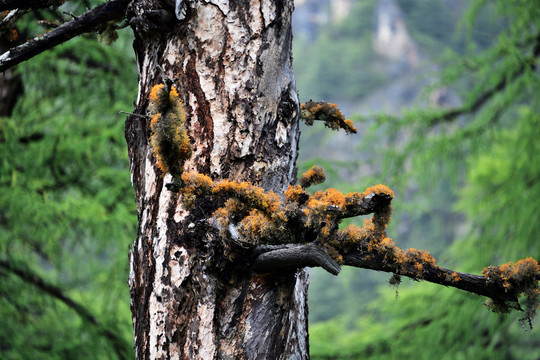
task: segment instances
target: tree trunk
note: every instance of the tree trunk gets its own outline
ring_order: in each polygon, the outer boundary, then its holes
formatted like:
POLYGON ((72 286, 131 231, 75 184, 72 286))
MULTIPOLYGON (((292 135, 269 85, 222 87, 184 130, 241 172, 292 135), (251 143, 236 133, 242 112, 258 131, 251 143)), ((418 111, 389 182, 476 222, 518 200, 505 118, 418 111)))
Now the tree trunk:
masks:
MULTIPOLYGON (((135 44, 139 74, 139 90, 135 113, 146 114, 151 87, 162 82, 159 66, 172 79, 186 107, 188 132, 193 146, 193 154, 184 171, 196 171, 215 180, 226 179, 249 182, 280 194, 295 180, 299 132, 298 123, 299 106, 292 72, 291 53, 291 16, 294 1, 184 1, 185 18, 177 20, 173 5, 164 0, 141 0, 131 4, 128 15, 135 34, 135 44)), ((215 204, 199 203, 189 211, 183 209, 181 196, 165 187, 173 178, 159 170, 149 142, 150 120, 143 116, 129 116, 126 125, 126 135, 138 208, 138 235, 130 254, 130 272, 129 281, 137 358, 230 359, 308 359, 307 310, 307 274, 302 270, 255 274, 247 257, 238 256, 233 262, 226 256, 231 250, 210 220, 215 204)))

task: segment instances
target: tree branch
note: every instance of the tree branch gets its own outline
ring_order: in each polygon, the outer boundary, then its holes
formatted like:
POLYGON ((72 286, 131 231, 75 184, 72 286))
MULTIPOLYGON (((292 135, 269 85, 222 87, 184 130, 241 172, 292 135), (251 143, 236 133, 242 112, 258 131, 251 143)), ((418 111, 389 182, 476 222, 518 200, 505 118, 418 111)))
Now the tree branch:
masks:
POLYGON ((129 2, 128 0, 115 0, 100 5, 78 17, 78 18, 70 21, 49 32, 26 43, 9 50, 0 56, 0 72, 4 71, 9 68, 19 63, 27 60, 53 47, 69 40, 78 35, 89 32, 95 31, 97 27, 107 22, 120 19, 124 16, 126 8, 129 2))
POLYGON ((352 251, 343 256, 344 264, 355 267, 398 274, 412 278, 416 280, 423 280, 441 285, 453 287, 482 296, 485 296, 502 302, 509 301, 513 301, 517 302, 517 295, 512 292, 506 292, 499 286, 489 285, 485 276, 459 272, 436 266, 424 266, 421 273, 411 273, 399 268, 395 263, 386 262, 383 257, 378 254, 372 252, 352 251))
POLYGON ((308 126, 312 125, 314 121, 324 121, 326 126, 334 130, 343 129, 349 134, 357 133, 357 131, 350 119, 346 119, 340 109, 334 104, 322 101, 316 102, 311 100, 301 104, 301 113, 300 117, 308 126))
POLYGON ((0 267, 9 272, 15 275, 24 281, 43 291, 47 294, 59 300, 72 309, 82 318, 89 323, 97 327, 102 335, 106 337, 113 347, 117 355, 121 359, 127 359, 126 354, 127 344, 113 332, 108 329, 100 323, 90 311, 86 307, 67 296, 63 292, 59 287, 48 283, 42 278, 28 269, 23 269, 16 266, 8 260, 0 259, 0 267))
POLYGON ((260 273, 275 271, 279 269, 290 269, 306 267, 321 267, 333 275, 338 275, 341 270, 341 268, 337 262, 329 256, 325 249, 312 243, 308 244, 292 244, 280 246, 259 246, 255 248, 255 252, 260 254, 256 258, 254 266, 255 270, 260 273))
POLYGON ((490 100, 493 96, 502 91, 511 83, 524 73, 525 70, 529 67, 532 71, 536 71, 536 61, 540 55, 540 32, 535 37, 535 43, 533 47, 532 54, 530 57, 523 59, 519 67, 512 72, 508 76, 504 76, 493 86, 477 96, 474 101, 461 107, 448 110, 444 112, 439 116, 432 119, 430 126, 434 125, 441 122, 448 122, 453 120, 462 115, 476 112, 490 100))
MULTIPOLYGON (((423 280, 433 283, 460 289, 473 294, 490 298, 496 303, 518 310, 523 311, 518 301, 523 289, 516 287, 505 287, 502 282, 492 281, 486 276, 460 272, 440 267, 433 264, 420 262, 407 264, 389 261, 387 257, 378 251, 365 251, 365 249, 357 249, 343 255, 343 265, 385 272, 409 277, 415 280, 423 280), (413 264, 423 265, 415 268, 413 264)), ((254 250, 256 257, 254 265, 255 271, 260 273, 288 269, 307 267, 321 267, 335 276, 340 272, 341 268, 328 254, 325 247, 310 243, 308 244, 268 245, 259 245, 254 250)), ((534 274, 529 281, 540 281, 540 274, 534 274)))

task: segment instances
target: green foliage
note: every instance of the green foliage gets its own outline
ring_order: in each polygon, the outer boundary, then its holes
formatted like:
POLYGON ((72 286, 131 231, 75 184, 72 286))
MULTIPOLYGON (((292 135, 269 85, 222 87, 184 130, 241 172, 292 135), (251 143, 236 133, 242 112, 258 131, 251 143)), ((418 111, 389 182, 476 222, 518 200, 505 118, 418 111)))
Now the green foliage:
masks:
POLYGON ((385 76, 383 72, 374 67, 369 69, 358 67, 357 63, 372 64, 378 57, 370 51, 371 45, 371 31, 373 24, 374 2, 355 2, 353 14, 336 27, 327 26, 322 29, 319 37, 314 41, 300 37, 294 40, 294 61, 295 73, 300 91, 301 98, 306 101, 310 99, 332 101, 345 98, 354 99, 368 94, 370 90, 384 82, 385 76))
POLYGON ((128 32, 121 32, 121 39, 109 47, 100 46, 94 37, 81 37, 47 52, 16 68, 23 78, 25 93, 19 100, 11 118, 0 118, 0 285, 0 316, 3 320, 0 330, 0 357, 4 359, 111 359, 132 357, 132 333, 129 309, 129 294, 126 281, 128 274, 127 251, 136 234, 136 210, 133 191, 129 182, 129 171, 124 136, 124 116, 119 114, 119 110, 129 110, 136 95, 136 71, 128 32), (96 325, 88 316, 95 317, 96 325))

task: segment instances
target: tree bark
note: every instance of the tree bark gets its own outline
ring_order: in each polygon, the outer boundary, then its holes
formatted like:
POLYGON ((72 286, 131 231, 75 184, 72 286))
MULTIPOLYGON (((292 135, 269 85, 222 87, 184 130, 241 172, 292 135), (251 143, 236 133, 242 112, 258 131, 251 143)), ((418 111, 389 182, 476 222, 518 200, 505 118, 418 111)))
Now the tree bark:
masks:
MULTIPOLYGON (((248 258, 238 257, 232 261, 226 256, 235 245, 225 243, 209 219, 215 205, 201 200, 189 212, 183 208, 181 196, 168 190, 166 185, 172 182, 172 176, 159 170, 149 142, 150 122, 146 116, 130 116, 125 124, 132 178, 137 200, 139 225, 137 238, 130 253, 130 290, 137 359, 308 359, 307 310, 307 275, 302 269, 255 274, 248 258)), ((299 107, 291 64, 291 16, 294 1, 185 1, 186 17, 179 21, 174 15, 174 5, 166 1, 142 0, 130 4, 128 17, 135 34, 134 46, 139 70, 139 92, 135 107, 135 114, 146 115, 150 89, 162 81, 159 66, 173 82, 184 102, 188 116, 186 121, 194 153, 185 166, 185 171, 196 171, 215 180, 226 179, 249 182, 280 194, 295 180, 299 133, 298 122, 299 107)))

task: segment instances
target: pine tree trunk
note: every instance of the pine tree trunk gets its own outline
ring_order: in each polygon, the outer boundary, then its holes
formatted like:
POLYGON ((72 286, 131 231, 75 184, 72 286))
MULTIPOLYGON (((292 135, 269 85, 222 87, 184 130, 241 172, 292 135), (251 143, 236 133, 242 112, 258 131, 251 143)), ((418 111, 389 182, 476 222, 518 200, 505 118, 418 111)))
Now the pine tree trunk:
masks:
MULTIPOLYGON (((225 179, 246 181, 281 194, 296 177, 295 163, 299 138, 298 119, 299 108, 291 65, 291 16, 294 1, 184 1, 185 19, 177 20, 173 6, 164 0, 140 1, 132 5, 128 14, 134 31, 139 74, 139 90, 135 113, 146 114, 151 87, 163 81, 158 66, 172 79, 186 106, 188 131, 193 145, 193 154, 184 169, 210 175, 214 180, 225 179)), ((256 274, 251 267, 249 258, 237 257, 233 262, 223 254, 231 252, 210 221, 212 204, 200 204, 188 212, 183 208, 181 197, 164 186, 172 181, 171 175, 160 173, 149 142, 150 124, 148 117, 132 116, 127 120, 126 129, 133 185, 136 193, 139 225, 138 235, 130 254, 130 273, 129 280, 136 352, 139 359, 308 359, 307 310, 307 274, 302 270, 256 274)))

